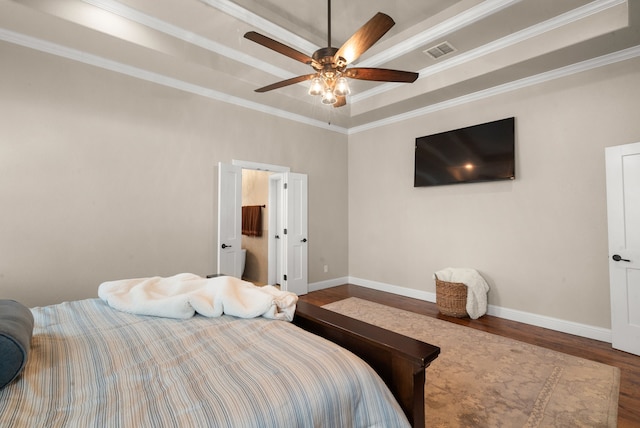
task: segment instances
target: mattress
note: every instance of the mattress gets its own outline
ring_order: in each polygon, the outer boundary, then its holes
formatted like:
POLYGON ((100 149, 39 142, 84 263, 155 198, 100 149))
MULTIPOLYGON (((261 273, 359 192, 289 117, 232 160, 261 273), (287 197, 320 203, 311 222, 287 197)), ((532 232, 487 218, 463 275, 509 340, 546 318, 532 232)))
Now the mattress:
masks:
POLYGON ((187 426, 250 427, 405 427, 408 423, 401 409, 385 385, 371 368, 347 350, 286 322, 262 318, 242 319, 226 315, 216 318, 195 317, 184 320, 135 315, 114 310, 97 298, 32 309, 35 322, 29 359, 22 373, 17 379, 0 391, 0 426, 95 427, 187 426))

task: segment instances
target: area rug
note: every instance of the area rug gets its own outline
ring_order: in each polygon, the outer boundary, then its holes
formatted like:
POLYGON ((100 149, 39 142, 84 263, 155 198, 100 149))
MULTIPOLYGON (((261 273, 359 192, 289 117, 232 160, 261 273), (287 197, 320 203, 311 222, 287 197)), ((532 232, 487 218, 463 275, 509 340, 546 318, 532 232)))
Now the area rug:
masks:
POLYGON ((425 401, 426 427, 616 427, 620 376, 618 368, 580 358, 433 318, 351 297, 322 307, 440 347, 442 352, 426 371, 425 401))

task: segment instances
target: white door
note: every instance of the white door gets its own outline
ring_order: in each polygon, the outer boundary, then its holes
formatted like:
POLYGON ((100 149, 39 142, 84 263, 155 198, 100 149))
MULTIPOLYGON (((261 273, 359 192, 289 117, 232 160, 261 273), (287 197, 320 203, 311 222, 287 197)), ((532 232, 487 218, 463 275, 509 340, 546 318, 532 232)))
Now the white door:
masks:
POLYGON ((241 247, 242 243, 241 224, 242 182, 242 168, 234 165, 219 163, 218 168, 218 212, 217 273, 241 278, 241 247))
POLYGON ((288 173, 283 173, 284 190, 283 194, 285 216, 284 225, 286 232, 283 237, 283 245, 286 252, 284 259, 284 281, 281 285, 282 289, 301 295, 308 293, 308 268, 307 264, 308 246, 307 231, 308 227, 307 186, 307 178, 306 174, 288 173))
POLYGON ((283 213, 284 209, 282 193, 283 193, 283 179, 282 174, 273 174, 269 176, 269 220, 268 259, 268 284, 281 284, 283 276, 283 269, 284 259, 283 254, 282 237, 284 228, 283 223, 283 213))
POLYGON ((640 355, 640 143, 606 148, 607 199, 608 215, 609 258, 612 322, 612 346, 617 349, 638 355, 640 355))

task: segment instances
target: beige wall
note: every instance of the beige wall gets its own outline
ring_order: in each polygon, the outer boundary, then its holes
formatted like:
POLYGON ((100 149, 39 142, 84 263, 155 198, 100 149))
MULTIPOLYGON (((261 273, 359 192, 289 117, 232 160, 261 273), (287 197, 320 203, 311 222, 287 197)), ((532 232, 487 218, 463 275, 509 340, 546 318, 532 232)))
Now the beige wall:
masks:
POLYGON ((311 283, 347 276, 433 292, 432 272, 447 266, 476 267, 491 283, 490 304, 521 311, 607 328, 610 324, 604 157, 604 147, 639 141, 640 61, 628 61, 357 134, 346 136, 192 95, 0 42, 0 118, 0 202, 0 298, 15 298, 31 306, 95 296, 98 283, 110 279, 192 272, 205 275, 215 270, 217 162, 235 159, 287 166, 309 176, 309 279, 311 283), (413 189, 413 144, 416 137, 511 116, 516 116, 517 181, 413 189))
POLYGON ((309 282, 315 282, 347 275, 347 136, 233 106, 5 43, 0 43, 0 118, 0 202, 0 298, 14 298, 32 306, 96 296, 98 285, 104 280, 191 272, 203 275, 216 271, 217 180, 217 162, 235 159, 286 166, 309 176, 309 282), (324 274, 322 266, 330 262, 333 271, 324 274))
POLYGON ((489 303, 505 308, 606 328, 610 327, 604 147, 640 141, 640 60, 613 65, 405 121, 389 126, 351 135, 349 139, 349 270, 351 277, 435 293, 432 273, 446 267, 470 267, 478 269, 490 282, 489 303), (416 137, 511 116, 516 116, 517 179, 512 182, 482 183, 424 188, 413 188, 413 152, 416 137))

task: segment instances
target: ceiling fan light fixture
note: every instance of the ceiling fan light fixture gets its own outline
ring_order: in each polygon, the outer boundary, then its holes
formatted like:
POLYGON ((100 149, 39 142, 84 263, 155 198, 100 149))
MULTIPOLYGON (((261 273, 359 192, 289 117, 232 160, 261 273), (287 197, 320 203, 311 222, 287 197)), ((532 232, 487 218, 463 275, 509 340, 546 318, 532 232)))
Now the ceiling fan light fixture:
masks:
POLYGON ((346 78, 344 77, 339 77, 336 81, 334 91, 333 90, 334 95, 339 96, 345 96, 350 94, 350 89, 346 78))
POLYGON ((326 87, 323 93, 322 99, 322 103, 326 105, 331 105, 336 103, 337 99, 333 91, 330 87, 326 87))
POLYGON ((324 81, 320 78, 316 77, 312 79, 308 94, 314 96, 318 95, 322 95, 324 91, 325 87, 324 81))
POLYGON ((245 33, 244 37, 292 59, 311 66, 314 70, 313 74, 307 74, 283 80, 254 90, 261 93, 310 80, 309 95, 320 95, 323 104, 338 107, 346 106, 346 96, 350 94, 350 89, 345 77, 360 80, 384 82, 397 82, 412 83, 419 77, 418 73, 380 68, 362 68, 358 67, 347 69, 348 66, 354 62, 386 33, 395 23, 391 17, 381 12, 377 13, 359 29, 339 48, 331 47, 331 0, 327 0, 328 6, 328 24, 327 47, 322 47, 309 56, 273 39, 252 31, 245 33))

